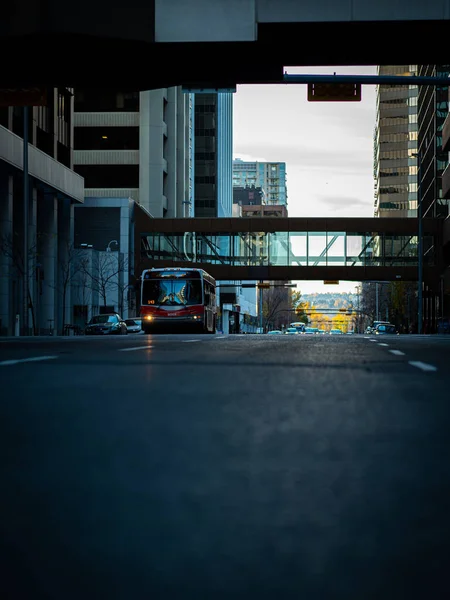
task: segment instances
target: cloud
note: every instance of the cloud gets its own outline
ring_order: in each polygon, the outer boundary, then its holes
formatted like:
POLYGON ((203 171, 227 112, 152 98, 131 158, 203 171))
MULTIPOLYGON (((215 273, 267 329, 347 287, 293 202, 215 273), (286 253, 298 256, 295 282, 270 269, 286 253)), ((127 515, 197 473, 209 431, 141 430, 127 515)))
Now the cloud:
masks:
POLYGON ((330 197, 321 195, 317 195, 317 200, 321 203, 333 207, 337 206, 349 208, 354 207, 366 207, 371 204, 372 200, 368 201, 357 197, 348 197, 342 196, 330 197))
MULTIPOLYGON (((371 174, 373 166, 373 156, 371 150, 354 148, 348 149, 340 147, 317 147, 298 144, 268 144, 263 149, 269 160, 286 162, 289 171, 292 167, 318 169, 326 176, 329 172, 359 173, 364 172, 371 174)), ((250 144, 238 147, 234 152, 235 156, 257 156, 261 146, 250 144)))
POLYGON ((265 158, 257 155, 235 152, 234 150, 233 155, 234 153, 233 159, 237 159, 238 158, 245 162, 271 162, 265 158))

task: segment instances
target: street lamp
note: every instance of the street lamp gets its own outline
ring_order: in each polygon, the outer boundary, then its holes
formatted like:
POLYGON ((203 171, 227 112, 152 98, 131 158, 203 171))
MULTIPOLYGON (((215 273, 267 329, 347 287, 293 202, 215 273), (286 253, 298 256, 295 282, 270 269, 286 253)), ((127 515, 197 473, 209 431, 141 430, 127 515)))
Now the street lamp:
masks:
POLYGON ((423 228, 421 186, 421 152, 416 153, 411 153, 413 157, 417 158, 418 167, 417 182, 417 207, 418 229, 418 334, 422 334, 423 314, 423 228))
POLYGON ((111 244, 117 244, 115 245, 119 246, 119 244, 117 240, 111 240, 108 244, 106 250, 107 252, 111 252, 111 244))

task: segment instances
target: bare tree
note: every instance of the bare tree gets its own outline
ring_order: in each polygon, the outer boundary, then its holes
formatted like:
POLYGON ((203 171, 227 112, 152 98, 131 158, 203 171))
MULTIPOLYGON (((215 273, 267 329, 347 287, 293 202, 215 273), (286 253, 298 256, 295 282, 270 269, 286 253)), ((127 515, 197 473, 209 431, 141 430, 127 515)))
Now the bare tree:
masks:
POLYGON ((274 287, 263 291, 263 327, 266 332, 270 325, 279 328, 284 324, 291 308, 292 307, 290 289, 281 287, 274 287))
POLYGON ((121 275, 125 272, 128 267, 128 259, 121 254, 117 252, 98 253, 98 260, 95 265, 86 260, 82 265, 82 269, 87 278, 87 283, 91 290, 97 293, 100 297, 104 307, 106 307, 108 294, 115 289, 117 290, 120 298, 121 275))
POLYGON ((118 268, 118 275, 115 284, 118 294, 118 308, 119 314, 123 317, 124 309, 129 307, 129 299, 130 289, 134 287, 129 283, 128 278, 124 282, 123 274, 127 273, 128 267, 128 261, 127 257, 123 255, 119 257, 118 268))
POLYGON ((81 249, 75 248, 72 243, 68 242, 65 245, 63 258, 58 260, 59 278, 57 278, 57 282, 53 287, 62 295, 62 312, 61 335, 63 335, 64 331, 66 316, 66 305, 67 295, 72 283, 76 280, 79 273, 84 272, 87 261, 81 249))
MULTIPOLYGON (((33 300, 30 289, 29 281, 25 281, 25 266, 24 255, 21 242, 19 242, 17 232, 13 235, 0 235, 0 253, 10 261, 16 276, 24 282, 24 289, 28 307, 31 311, 33 332, 36 334, 36 320, 33 300)), ((28 278, 35 272, 38 256, 37 239, 28 247, 28 278)))

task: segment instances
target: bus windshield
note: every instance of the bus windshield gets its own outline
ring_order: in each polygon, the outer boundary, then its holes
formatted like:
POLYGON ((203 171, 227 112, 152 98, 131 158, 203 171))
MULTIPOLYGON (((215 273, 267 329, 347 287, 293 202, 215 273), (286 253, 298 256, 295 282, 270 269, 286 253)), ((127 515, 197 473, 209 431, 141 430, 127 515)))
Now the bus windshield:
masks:
POLYGON ((142 305, 170 306, 203 304, 202 293, 202 280, 160 280, 144 280, 142 291, 142 305))

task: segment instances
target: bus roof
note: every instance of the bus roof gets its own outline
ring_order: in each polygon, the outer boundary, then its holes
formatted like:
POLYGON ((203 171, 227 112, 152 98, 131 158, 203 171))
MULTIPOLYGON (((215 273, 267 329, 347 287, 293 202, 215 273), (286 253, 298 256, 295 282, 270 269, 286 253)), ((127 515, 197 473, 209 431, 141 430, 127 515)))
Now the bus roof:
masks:
POLYGON ((211 283, 215 284, 215 279, 208 273, 204 270, 199 268, 190 267, 172 267, 158 268, 144 269, 141 274, 141 277, 144 278, 144 274, 148 272, 158 274, 156 273, 161 273, 168 272, 166 273, 175 272, 194 272, 205 279, 211 283))

